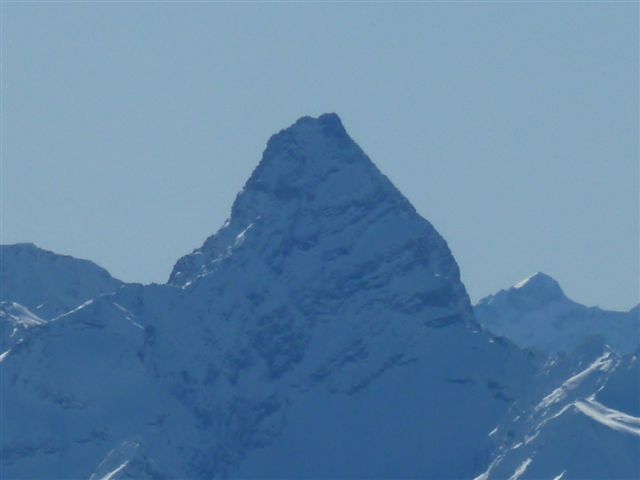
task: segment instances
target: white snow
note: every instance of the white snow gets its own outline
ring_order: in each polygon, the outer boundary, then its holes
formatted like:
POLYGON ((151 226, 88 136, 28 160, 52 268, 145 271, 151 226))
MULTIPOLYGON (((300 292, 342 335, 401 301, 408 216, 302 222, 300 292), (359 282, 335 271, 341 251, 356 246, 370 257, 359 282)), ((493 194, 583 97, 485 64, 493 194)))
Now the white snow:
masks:
POLYGON ((514 284, 512 288, 516 289, 520 289, 527 285, 537 274, 538 276, 540 272, 536 272, 528 277, 514 284))
POLYGON ((1 358, 5 359, 10 349, 22 341, 29 331, 39 328, 47 322, 34 314, 27 308, 15 302, 8 301, 4 301, 0 303, 0 344, 2 349, 6 349, 1 358))
POLYGON ((128 463, 128 461, 126 461, 120 465, 116 468, 113 471, 109 472, 98 480, 110 480, 114 478, 117 474, 125 468, 127 467, 128 463))
POLYGON ((573 403, 579 410, 590 418, 601 424, 618 431, 640 437, 640 418, 632 416, 614 409, 608 408, 595 400, 594 395, 584 400, 579 400, 573 403))
POLYGON ((640 449, 640 419, 595 399, 602 397, 618 405, 632 407, 636 403, 637 359, 634 355, 619 356, 600 341, 587 343, 572 355, 558 357, 552 366, 546 361, 537 375, 530 380, 530 390, 512 406, 512 418, 506 417, 499 430, 509 432, 495 452, 490 465, 478 478, 482 480, 508 478, 517 473, 528 459, 527 472, 535 465, 535 478, 575 478, 586 479, 609 478, 632 478, 640 468, 640 458, 630 453, 640 449), (584 455, 585 451, 599 452, 597 455, 584 455))
POLYGON ((605 352, 602 356, 598 357, 594 362, 585 369, 567 380, 559 387, 545 397, 535 409, 547 408, 553 403, 555 403, 565 398, 568 392, 577 388, 585 378, 595 371, 601 371, 605 372, 611 369, 613 363, 613 359, 610 352, 605 352))
POLYGON ((517 468, 513 474, 509 479, 510 480, 516 480, 522 476, 525 472, 532 461, 532 458, 528 458, 520 464, 517 468))
POLYGON ((54 318, 53 320, 59 320, 66 317, 70 316, 79 311, 86 308, 94 303, 94 299, 90 299, 80 304, 74 308, 54 318))
POLYGON ((7 350, 1 354, 0 355, 0 363, 1 363, 7 358, 11 351, 11 349, 10 349, 8 350, 7 350))
POLYGON ((243 230, 237 235, 234 244, 236 247, 240 246, 244 242, 246 233, 253 227, 253 223, 251 223, 243 230))

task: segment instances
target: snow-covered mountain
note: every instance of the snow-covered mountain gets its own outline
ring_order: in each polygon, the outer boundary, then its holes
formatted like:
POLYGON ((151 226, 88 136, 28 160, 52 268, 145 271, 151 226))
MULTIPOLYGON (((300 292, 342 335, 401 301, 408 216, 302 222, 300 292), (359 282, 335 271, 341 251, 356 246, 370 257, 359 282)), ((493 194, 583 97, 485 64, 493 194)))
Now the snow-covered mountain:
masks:
POLYGON ((231 475, 285 477, 468 477, 481 470, 489 456, 482 443, 509 403, 520 394, 531 367, 525 354, 483 332, 477 325, 456 264, 444 240, 379 171, 346 133, 336 114, 303 119, 270 139, 261 162, 234 203, 229 221, 199 249, 177 262, 169 286, 125 286, 54 320, 14 348, 3 360, 5 411, 2 464, 8 477, 22 478, 47 476, 87 478, 125 445, 139 442, 157 471, 172 476, 203 478, 231 475))
MULTIPOLYGON (((505 454, 515 440, 549 417, 534 408, 557 389, 573 392, 574 376, 598 379, 580 382, 580 396, 557 394, 548 411, 570 398, 607 415, 600 405, 633 415, 624 376, 613 378, 623 363, 613 351, 594 357, 601 345, 548 362, 538 353, 524 351, 478 325, 456 264, 443 238, 410 204, 349 137, 335 113, 314 118, 306 117, 270 138, 262 159, 233 204, 229 220, 199 248, 177 261, 167 285, 123 285, 105 286, 52 320, 28 327, 1 357, 2 433, 0 440, 0 478, 122 479, 127 478, 471 478, 482 475, 502 479, 500 471, 517 478, 521 463, 505 454), (612 385, 610 397, 590 398, 603 385, 612 385)), ((67 290, 50 290, 47 282, 36 285, 38 297, 58 306, 57 294, 67 299, 67 290)), ((31 269, 54 279, 46 259, 31 269)), ((566 460, 566 478, 579 478, 566 460)), ((601 466, 618 457, 594 459, 601 466)), ((621 473, 634 472, 629 459, 621 473)), ((22 277, 7 275, 2 284, 22 277)), ((21 297, 23 305, 31 307, 30 298, 21 297)), ((89 268, 87 285, 96 277, 89 268)))
POLYGON ((537 273, 510 288, 481 299, 474 308, 477 319, 483 326, 494 333, 508 338, 521 347, 533 347, 548 353, 568 352, 572 350, 592 335, 600 335, 616 352, 629 353, 640 347, 640 305, 627 312, 608 311, 595 307, 588 307, 570 300, 564 293, 556 280, 543 273, 537 273))
POLYGON ((605 345, 601 338, 591 337, 577 348, 571 355, 562 355, 551 360, 531 380, 531 386, 526 395, 513 404, 509 413, 491 434, 496 444, 493 460, 485 472, 478 476, 477 480, 504 479, 636 479, 640 477, 640 376, 639 365, 640 351, 621 356, 605 345))
POLYGON ((47 320, 67 312, 99 294, 110 292, 121 286, 121 282, 115 279, 105 270, 92 262, 54 253, 40 248, 29 243, 10 245, 0 245, 0 285, 0 301, 9 301, 18 303, 28 308, 40 318, 47 320))

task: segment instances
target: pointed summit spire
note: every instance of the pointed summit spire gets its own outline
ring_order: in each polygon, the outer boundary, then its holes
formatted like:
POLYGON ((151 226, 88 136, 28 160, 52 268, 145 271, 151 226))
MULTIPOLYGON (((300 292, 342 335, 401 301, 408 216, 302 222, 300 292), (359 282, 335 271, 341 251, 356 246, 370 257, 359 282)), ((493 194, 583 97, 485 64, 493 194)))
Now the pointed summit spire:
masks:
MULTIPOLYGON (((398 216, 417 216, 412 205, 378 169, 360 147, 350 138, 336 113, 327 113, 316 118, 307 116, 301 118, 269 139, 261 160, 235 200, 227 223, 199 249, 178 261, 170 278, 169 282, 183 285, 208 271, 211 264, 224 257, 237 246, 239 238, 260 236, 264 239, 277 232, 287 238, 279 238, 278 242, 284 241, 298 245, 311 245, 318 233, 348 226, 377 211, 398 216)), ((433 228, 421 218, 419 223, 426 223, 429 231, 433 228)))
POLYGON ((232 217, 249 203, 256 204, 256 198, 248 198, 256 195, 261 196, 263 201, 289 202, 293 198, 315 198, 315 194, 329 185, 335 194, 341 193, 356 192, 358 186, 368 184, 383 187, 398 197, 403 197, 378 170, 358 145, 350 138, 336 113, 328 113, 315 118, 307 116, 299 119, 291 126, 274 135, 269 139, 261 161, 254 171, 233 206, 232 217))
POLYGON ((290 297, 317 301, 299 306, 311 316, 327 308, 337 308, 362 290, 373 299, 385 298, 384 304, 402 314, 427 310, 447 324, 460 321, 473 323, 470 301, 459 277, 459 270, 446 243, 430 223, 419 215, 410 203, 378 169, 360 147, 350 138, 336 113, 329 113, 316 118, 304 117, 271 137, 260 162, 234 202, 230 217, 219 231, 207 239, 201 247, 177 261, 169 283, 196 290, 229 275, 239 264, 259 265, 266 270, 261 275, 285 286, 290 297), (398 291, 390 287, 396 282, 405 286, 398 291))

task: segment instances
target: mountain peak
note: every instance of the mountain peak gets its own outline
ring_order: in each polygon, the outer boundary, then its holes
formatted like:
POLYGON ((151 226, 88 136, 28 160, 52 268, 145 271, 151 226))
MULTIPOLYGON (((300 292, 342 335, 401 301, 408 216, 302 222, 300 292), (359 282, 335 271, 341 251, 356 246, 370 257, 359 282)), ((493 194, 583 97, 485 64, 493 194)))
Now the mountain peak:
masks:
POLYGON ((558 282, 548 274, 541 272, 538 272, 513 285, 512 289, 526 291, 537 291, 537 292, 549 294, 554 297, 560 295, 564 296, 564 294, 558 282))
POLYGON ((499 292, 480 299, 477 305, 480 307, 493 306, 501 304, 505 302, 513 306, 517 306, 526 310, 532 309, 536 309, 557 301, 568 300, 558 282, 549 275, 542 272, 538 272, 518 282, 509 288, 501 290, 499 292))
POLYGON ((245 190, 269 191, 279 197, 287 197, 298 190, 306 182, 316 183, 323 180, 328 176, 355 163, 377 171, 374 165, 355 142, 350 138, 337 114, 327 113, 316 118, 308 116, 303 117, 271 137, 268 142, 261 161, 245 185, 245 190))
POLYGON ((310 245, 325 228, 328 233, 341 226, 345 227, 376 211, 407 216, 416 215, 415 210, 408 201, 378 169, 364 152, 348 134, 337 114, 327 113, 316 118, 307 116, 301 118, 269 139, 261 160, 234 201, 230 217, 222 228, 207 240, 202 247, 178 262, 170 278, 170 283, 184 284, 209 270, 209 266, 225 256, 247 237, 261 236, 265 238, 272 233, 278 233, 280 242, 310 245))
POLYGON ((384 298, 384 304, 395 311, 390 316, 424 310, 425 318, 435 318, 447 324, 459 321, 474 323, 469 299, 460 279, 457 265, 446 243, 430 223, 419 215, 410 203, 349 136, 336 114, 326 114, 316 118, 304 117, 270 138, 261 160, 233 204, 230 217, 218 232, 208 238, 201 247, 180 259, 174 268, 168 283, 194 289, 219 288, 211 285, 223 276, 227 282, 230 272, 244 264, 259 265, 265 270, 258 276, 271 279, 268 285, 281 284, 292 298, 300 298, 307 318, 325 308, 335 309, 360 291, 354 285, 366 285, 366 305, 384 298), (400 290, 391 286, 400 284, 405 285, 400 290))
POLYGON ((566 298, 565 294, 557 281, 548 274, 541 272, 538 272, 517 283, 507 290, 510 296, 514 296, 523 300, 528 304, 532 303, 538 305, 545 304, 556 301, 561 300, 566 298))

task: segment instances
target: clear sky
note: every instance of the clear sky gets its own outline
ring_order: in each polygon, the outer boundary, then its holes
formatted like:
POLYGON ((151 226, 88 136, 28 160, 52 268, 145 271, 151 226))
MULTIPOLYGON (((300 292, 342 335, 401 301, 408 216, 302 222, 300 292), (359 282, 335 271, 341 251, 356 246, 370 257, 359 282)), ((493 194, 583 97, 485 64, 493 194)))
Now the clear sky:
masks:
POLYGON ((176 259, 198 246, 225 221, 234 197, 259 160, 268 137, 301 116, 336 111, 355 140, 449 242, 473 301, 541 270, 553 275, 575 301, 626 310, 639 301, 638 4, 607 1, 586 3, 327 3, 79 3, 2 3, 2 172, 1 183, 2 243, 29 241, 54 251, 94 260, 125 281, 165 282, 176 259))

